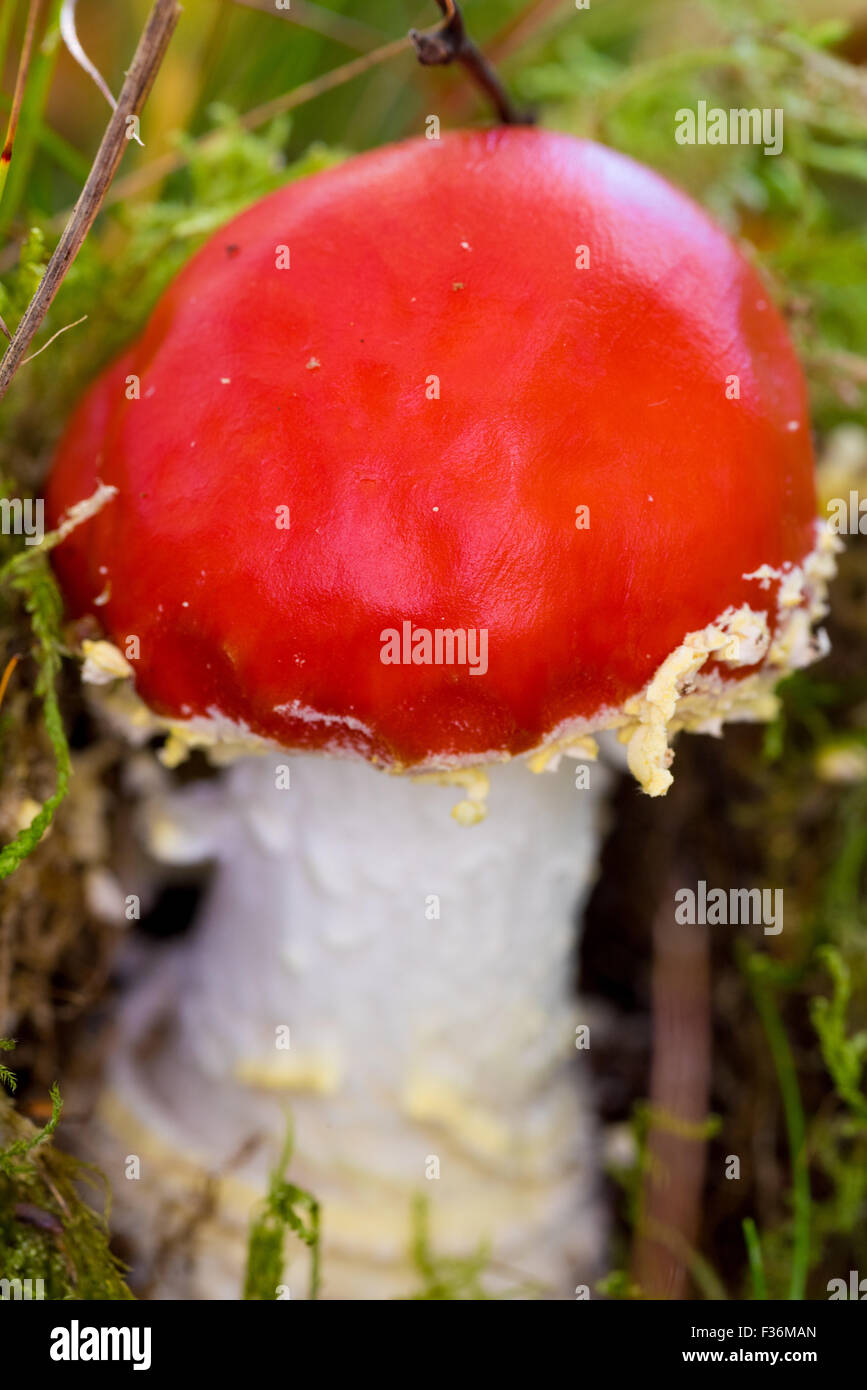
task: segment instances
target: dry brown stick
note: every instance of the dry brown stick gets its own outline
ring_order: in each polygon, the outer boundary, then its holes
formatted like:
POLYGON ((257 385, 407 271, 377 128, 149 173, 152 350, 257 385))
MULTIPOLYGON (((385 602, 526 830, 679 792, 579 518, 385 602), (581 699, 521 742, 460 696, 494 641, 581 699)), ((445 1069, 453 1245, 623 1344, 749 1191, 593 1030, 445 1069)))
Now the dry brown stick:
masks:
MULTIPOLYGON (((374 51, 339 67, 245 113, 238 122, 243 130, 254 130, 276 116, 299 106, 388 60, 412 49, 409 38, 405 37, 391 42, 374 51)), ((115 181, 104 198, 104 206, 111 206, 146 189, 184 167, 189 161, 189 153, 185 150, 172 152, 148 162, 128 175, 115 181)), ((221 129, 208 133, 192 143, 197 150, 208 149, 224 138, 221 129)), ((8 247, 0 253, 0 275, 15 262, 8 247)), ((62 213, 59 218, 53 218, 49 224, 52 228, 67 215, 62 213)))
POLYGON ((37 21, 43 4, 43 0, 30 0, 25 33, 5 141, 0 156, 0 163, 4 166, 1 177, 5 175, 6 169, 11 161, 15 136, 29 70, 37 21))
POLYGON ((701 925, 680 925, 674 920, 674 885, 672 881, 658 908, 654 923, 653 1014, 653 1055, 650 1091, 650 1128, 640 1214, 633 1257, 633 1274, 645 1298, 670 1300, 686 1298, 688 1271, 684 1252, 695 1248, 706 1162, 711 1043, 708 927, 701 925))
POLYGON ((153 6, 91 170, 41 282, 26 311, 0 364, 0 400, 4 396, 99 211, 121 159, 128 138, 130 117, 136 116, 146 100, 181 12, 178 0, 154 0, 153 6))
MULTIPOLYGON (((303 84, 245 113, 239 120, 240 128, 250 131, 258 128, 277 116, 295 108, 366 72, 375 66, 411 49, 410 40, 405 37, 389 43, 303 84)), ((189 153, 178 150, 150 161, 116 183, 106 201, 112 203, 135 194, 184 167, 189 161, 189 153)), ((224 138, 221 130, 208 133, 194 143, 196 150, 207 149, 224 138)))

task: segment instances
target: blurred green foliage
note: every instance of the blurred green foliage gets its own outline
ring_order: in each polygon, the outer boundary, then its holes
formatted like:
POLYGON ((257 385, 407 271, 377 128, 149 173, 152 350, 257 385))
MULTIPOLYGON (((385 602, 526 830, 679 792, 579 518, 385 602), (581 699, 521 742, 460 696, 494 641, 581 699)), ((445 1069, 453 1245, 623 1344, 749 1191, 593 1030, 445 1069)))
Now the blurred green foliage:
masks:
MULTIPOLYGON (((127 1300, 133 1298, 124 1281, 121 1267, 109 1250, 107 1222, 82 1199, 80 1188, 101 1189, 104 1181, 89 1167, 54 1149, 51 1141, 61 1114, 62 1102, 57 1085, 50 1087, 51 1116, 39 1130, 18 1114, 2 1091, 3 1084, 14 1090, 8 1070, 0 1068, 0 1250, 4 1280, 44 1281, 45 1297, 52 1300, 81 1299, 127 1300)), ((15 1047, 14 1041, 0 1038, 0 1048, 7 1051, 15 1047)))

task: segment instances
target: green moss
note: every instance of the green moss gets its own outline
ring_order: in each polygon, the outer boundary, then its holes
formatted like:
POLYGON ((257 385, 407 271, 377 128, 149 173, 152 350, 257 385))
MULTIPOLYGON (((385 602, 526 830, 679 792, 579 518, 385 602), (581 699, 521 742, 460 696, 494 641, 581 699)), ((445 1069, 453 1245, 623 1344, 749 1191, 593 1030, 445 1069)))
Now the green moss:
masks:
POLYGON ((35 848, 50 824, 58 807, 68 792, 70 772, 70 754, 57 694, 57 682, 61 661, 61 642, 62 600, 44 551, 35 552, 31 550, 13 557, 0 572, 0 593, 5 589, 20 597, 31 624, 33 650, 37 671, 35 693, 42 703, 45 730, 54 754, 56 770, 56 790, 42 805, 28 826, 19 832, 11 842, 0 849, 0 879, 8 877, 35 848))
POLYGON ((109 1249, 107 1222, 83 1200, 82 1189, 104 1196, 104 1181, 97 1171, 55 1148, 52 1140, 63 1106, 56 1086, 51 1090, 52 1114, 41 1131, 17 1113, 9 1097, 0 1092, 0 1279, 44 1280, 44 1297, 50 1300, 131 1299, 120 1265, 109 1249))
POLYGON ((320 1206, 313 1194, 288 1180, 285 1174, 292 1159, 293 1135, 291 1124, 280 1159, 272 1174, 267 1195, 251 1222, 243 1298, 252 1301, 271 1301, 279 1297, 284 1286, 285 1247, 287 1236, 294 1236, 310 1249, 310 1264, 308 1298, 316 1300, 320 1287, 320 1206))
MULTIPOLYGON (((17 1076, 5 1064, 0 1057, 0 1086, 5 1085, 9 1091, 14 1092, 17 1086, 17 1076)), ((7 1052, 14 1050, 15 1044, 14 1040, 0 1037, 0 1052, 6 1051, 7 1052)))
POLYGON ((5 283, 0 283, 0 316, 10 325, 16 323, 23 315, 43 276, 48 260, 44 235, 40 228, 33 227, 22 243, 15 272, 8 277, 5 283))

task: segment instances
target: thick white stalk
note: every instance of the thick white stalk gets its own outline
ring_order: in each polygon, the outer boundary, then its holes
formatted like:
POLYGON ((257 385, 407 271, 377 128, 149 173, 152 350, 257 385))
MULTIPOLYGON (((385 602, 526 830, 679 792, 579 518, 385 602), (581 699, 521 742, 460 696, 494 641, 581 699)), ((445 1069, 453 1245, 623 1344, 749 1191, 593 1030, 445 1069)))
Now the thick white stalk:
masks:
MULTIPOLYGON (((487 820, 466 828, 449 816, 457 789, 385 775, 360 762, 295 756, 288 789, 278 755, 244 758, 215 782, 199 784, 151 811, 151 839, 164 859, 218 858, 214 882, 193 935, 165 956, 158 974, 136 986, 126 1009, 113 1079, 112 1126, 140 1122, 129 1143, 143 1158, 142 1182, 128 1185, 126 1206, 141 1213, 182 1159, 218 1170, 252 1134, 266 1134, 270 1143, 242 1166, 224 1191, 193 1280, 194 1297, 238 1297, 248 1206, 275 1156, 290 1110, 295 1122, 292 1180, 313 1190, 324 1206, 324 1296, 359 1298, 405 1296, 416 1283, 408 1259, 412 1194, 429 1198, 433 1246, 438 1253, 471 1253, 483 1239, 491 1243, 493 1268, 507 1267, 506 1284, 526 1276, 542 1281, 549 1297, 572 1297, 575 1279, 593 1272, 600 1239, 592 1121, 583 1096, 587 1083, 576 1041, 575 962, 581 906, 595 874, 604 768, 591 768, 591 788, 576 788, 573 763, 535 776, 522 763, 493 767, 487 820)), ((293 1296, 304 1296, 300 1263, 289 1277, 293 1296)))

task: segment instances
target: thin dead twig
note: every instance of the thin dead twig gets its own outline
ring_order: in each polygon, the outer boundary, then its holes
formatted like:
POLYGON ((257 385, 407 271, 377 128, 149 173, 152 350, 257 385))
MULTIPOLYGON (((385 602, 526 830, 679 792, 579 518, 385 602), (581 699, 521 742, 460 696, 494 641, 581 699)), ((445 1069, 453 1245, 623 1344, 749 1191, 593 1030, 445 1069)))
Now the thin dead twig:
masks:
POLYGON ((129 118, 137 115, 147 98, 181 13, 178 0, 155 0, 152 9, 90 173, 40 284, 27 309, 0 364, 0 401, 5 394, 99 211, 121 159, 130 129, 129 118))
POLYGON ((57 338, 76 326, 86 321, 88 315, 84 315, 75 321, 60 328, 42 345, 35 351, 23 359, 21 365, 24 365, 33 360, 48 348, 57 338))
POLYGON ((654 1039, 650 1094, 652 1108, 648 1147, 648 1169, 644 1176, 641 1213, 633 1256, 633 1274, 645 1297, 656 1299, 683 1299, 687 1294, 688 1264, 683 1252, 694 1246, 699 1222, 705 1167, 711 1060, 709 936, 706 926, 683 927, 675 922, 673 905, 676 882, 685 881, 683 873, 674 873, 655 915, 653 987, 654 1039))
POLYGON ((18 655, 13 655, 9 660, 0 678, 0 704, 2 704, 9 682, 16 667, 19 661, 18 655))
MULTIPOLYGON (((278 116, 319 96, 366 72, 375 66, 409 50, 411 46, 409 37, 403 37, 349 62, 247 112, 239 120, 241 128, 248 131, 256 129, 278 116)), ((184 167, 190 161, 187 151, 176 151, 149 162, 117 182, 106 201, 110 204, 135 194, 184 167)), ((211 131, 194 143, 197 150, 208 149, 224 138, 222 130, 211 131)))
POLYGON ((4 145, 0 154, 0 195, 1 195, 7 171, 12 157, 16 132, 30 66, 37 22, 43 5, 43 0, 30 0, 25 33, 4 145))
POLYGON ((473 83, 491 100, 501 125, 533 124, 533 117, 531 113, 518 110, 494 68, 466 31, 463 14, 456 0, 436 0, 444 17, 443 23, 437 29, 420 31, 411 28, 409 36, 422 66, 439 66, 459 62, 473 83))

